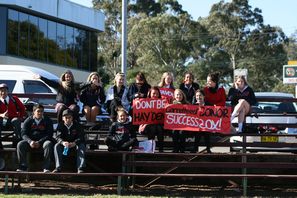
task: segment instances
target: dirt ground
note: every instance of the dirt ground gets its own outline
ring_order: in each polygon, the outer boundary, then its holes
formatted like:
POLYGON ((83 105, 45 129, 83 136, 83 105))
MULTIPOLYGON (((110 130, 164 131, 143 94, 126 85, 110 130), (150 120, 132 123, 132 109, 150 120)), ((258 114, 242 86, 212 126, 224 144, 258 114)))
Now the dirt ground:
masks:
MULTIPOLYGON (((175 197, 240 197, 243 195, 242 188, 237 186, 233 186, 229 183, 228 185, 217 186, 207 185, 165 185, 157 184, 146 187, 137 185, 132 188, 131 187, 122 194, 125 195, 150 196, 175 197)), ((38 180, 40 181, 22 182, 19 187, 16 182, 13 190, 10 183, 9 194, 15 194, 20 193, 40 195, 44 194, 55 195, 59 194, 80 195, 82 196, 87 195, 101 194, 102 195, 117 195, 117 190, 115 184, 96 186, 98 185, 92 184, 75 182, 71 182, 46 180, 38 180)), ((277 186, 250 186, 247 191, 247 197, 297 197, 297 185, 292 185, 288 186, 282 185, 281 187, 277 186)), ((0 184, 2 187, 1 191, 4 192, 4 183, 2 180, 0 184)))

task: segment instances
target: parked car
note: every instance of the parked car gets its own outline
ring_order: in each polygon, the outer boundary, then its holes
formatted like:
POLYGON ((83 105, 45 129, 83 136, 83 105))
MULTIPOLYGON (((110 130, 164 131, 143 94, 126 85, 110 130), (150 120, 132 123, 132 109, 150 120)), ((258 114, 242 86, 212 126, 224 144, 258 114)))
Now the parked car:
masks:
MULTIPOLYGON (((297 124, 297 103, 290 101, 284 101, 287 99, 292 99, 294 98, 293 94, 284 93, 276 92, 256 92, 255 94, 258 101, 257 105, 252 107, 252 116, 246 116, 246 128, 245 132, 252 133, 267 134, 267 136, 246 136, 246 143, 261 142, 274 142, 293 143, 297 143, 297 138, 292 136, 272 136, 269 134, 297 134, 297 128, 291 128, 285 125, 288 124, 297 124), (276 123, 281 125, 276 125, 276 123)), ((262 147, 247 147, 246 150, 255 152, 260 151, 286 151, 297 152, 297 148, 287 147, 278 148, 262 147)), ((242 142, 242 136, 234 136, 230 138, 230 142, 242 142)), ((243 149, 240 147, 233 147, 229 150, 233 151, 237 151, 243 149)), ((238 119, 234 119, 231 123, 236 125, 238 119)))
MULTIPOLYGON (((36 74, 41 75, 49 79, 58 80, 60 79, 55 75, 42 69, 28 66, 18 65, 0 65, 0 83, 6 83, 9 88, 9 93, 29 94, 44 93, 56 95, 56 90, 51 87, 41 80, 32 78, 36 74)), ((32 102, 36 102, 44 104, 55 104, 56 102, 54 98, 50 99, 40 98, 32 102)), ((23 103, 27 103, 29 98, 20 98, 23 103)))

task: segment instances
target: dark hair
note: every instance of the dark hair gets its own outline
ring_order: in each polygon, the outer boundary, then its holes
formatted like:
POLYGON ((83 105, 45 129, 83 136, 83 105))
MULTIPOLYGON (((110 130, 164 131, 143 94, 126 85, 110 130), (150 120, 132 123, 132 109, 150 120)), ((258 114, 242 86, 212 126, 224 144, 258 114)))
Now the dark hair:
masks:
POLYGON ((217 72, 213 73, 208 74, 208 78, 209 76, 211 80, 216 83, 216 87, 214 88, 218 89, 219 79, 219 73, 217 72))
POLYGON ((194 76, 192 72, 188 71, 184 73, 184 79, 185 77, 185 76, 189 74, 192 79, 193 80, 194 80, 194 76))
POLYGON ((136 79, 140 81, 144 81, 142 82, 147 83, 144 73, 140 72, 139 71, 136 75, 136 79))
POLYGON ((154 87, 150 87, 152 88, 148 91, 147 98, 151 98, 151 94, 152 90, 156 90, 159 94, 159 97, 157 98, 161 98, 161 94, 160 90, 158 86, 152 86, 154 87))
POLYGON ((33 108, 33 112, 38 109, 44 109, 44 106, 40 104, 38 104, 38 103, 34 105, 33 108))

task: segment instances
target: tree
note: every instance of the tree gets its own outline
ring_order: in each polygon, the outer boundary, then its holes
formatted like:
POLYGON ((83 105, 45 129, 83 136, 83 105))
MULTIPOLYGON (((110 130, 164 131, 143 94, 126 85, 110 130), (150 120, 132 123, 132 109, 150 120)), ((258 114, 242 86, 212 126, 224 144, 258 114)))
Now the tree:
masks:
POLYGON ((205 20, 205 24, 208 30, 213 37, 216 43, 213 47, 217 50, 222 50, 228 54, 233 71, 237 68, 238 59, 242 57, 242 52, 244 48, 251 27, 257 28, 262 26, 263 20, 261 13, 261 10, 257 9, 251 10, 251 6, 248 4, 248 0, 234 0, 229 3, 225 3, 223 0, 218 3, 213 5, 211 9, 210 14, 205 20))

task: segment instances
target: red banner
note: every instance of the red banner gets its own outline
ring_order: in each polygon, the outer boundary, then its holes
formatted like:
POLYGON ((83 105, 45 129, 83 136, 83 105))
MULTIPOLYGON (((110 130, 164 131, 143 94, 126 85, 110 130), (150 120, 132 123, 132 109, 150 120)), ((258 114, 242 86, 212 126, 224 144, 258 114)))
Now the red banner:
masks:
POLYGON ((216 132, 226 134, 230 134, 230 119, 231 109, 230 107, 212 106, 183 105, 177 104, 172 105, 168 105, 166 108, 164 124, 164 129, 177 130, 183 130, 197 132, 201 131, 210 132, 216 132))
POLYGON ((168 88, 159 88, 162 98, 167 98, 170 103, 173 99, 174 95, 174 89, 168 88))
POLYGON ((164 114, 166 105, 168 104, 167 99, 158 99, 144 98, 140 98, 142 99, 137 99, 133 100, 133 114, 132 121, 133 125, 146 124, 163 124, 164 120, 164 114))

